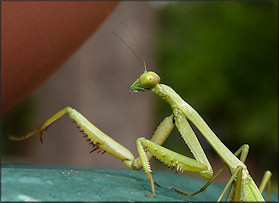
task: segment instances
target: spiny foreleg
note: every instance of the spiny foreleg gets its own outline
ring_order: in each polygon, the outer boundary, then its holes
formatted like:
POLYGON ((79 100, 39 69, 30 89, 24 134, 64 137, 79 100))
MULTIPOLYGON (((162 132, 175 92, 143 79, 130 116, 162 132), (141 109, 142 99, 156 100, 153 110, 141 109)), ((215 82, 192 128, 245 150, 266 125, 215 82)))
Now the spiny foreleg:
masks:
POLYGON ((206 170, 207 168, 206 164, 201 163, 194 159, 190 158, 187 157, 168 149, 162 146, 156 144, 144 138, 138 138, 136 142, 137 144, 137 148, 142 162, 143 168, 145 172, 151 183, 152 193, 151 195, 145 195, 147 196, 151 196, 151 197, 155 195, 154 184, 156 184, 151 175, 152 171, 150 166, 146 152, 150 152, 154 157, 169 167, 175 167, 177 171, 182 171, 180 172, 187 171, 200 172, 206 170))
POLYGON ((65 107, 65 108, 53 115, 38 128, 25 136, 21 137, 17 137, 11 136, 10 139, 17 141, 25 140, 26 139, 37 133, 40 133, 40 139, 42 143, 42 135, 43 131, 47 129, 50 125, 67 113, 70 118, 74 120, 80 130, 91 144, 95 147, 93 148, 92 152, 98 149, 106 152, 122 160, 129 168, 133 169, 132 164, 134 157, 132 153, 126 148, 114 140, 104 133, 91 123, 80 113, 74 109, 70 107, 65 107))
MULTIPOLYGON (((10 136, 9 138, 15 141, 19 141, 27 139, 36 134, 39 133, 41 142, 43 143, 42 135, 45 130, 52 124, 64 115, 67 114, 74 122, 87 139, 93 147, 91 153, 99 149, 99 152, 102 150, 104 154, 106 152, 122 160, 130 169, 137 170, 141 169, 142 165, 141 158, 134 159, 134 157, 130 151, 126 148, 114 140, 104 133, 91 123, 80 113, 74 109, 70 107, 65 107, 65 108, 56 113, 44 122, 40 127, 28 134, 24 136, 20 137, 10 136)), ((162 145, 169 135, 175 125, 173 115, 165 118, 157 128, 151 140, 155 143, 162 145)), ((149 153, 146 153, 149 161, 153 156, 149 153)))
MULTIPOLYGON (((149 152, 145 153, 141 144, 137 141, 138 150, 140 155, 136 160, 132 153, 126 148, 117 142, 115 141, 92 124, 80 113, 71 107, 67 107, 52 116, 38 128, 25 136, 21 137, 10 137, 10 139, 17 141, 24 140, 28 138, 37 133, 40 133, 40 139, 42 143, 42 132, 47 129, 50 125, 67 113, 70 118, 77 124, 77 126, 87 139, 94 147, 91 152, 95 151, 99 149, 99 152, 102 150, 104 154, 106 152, 122 160, 126 166, 133 170, 140 170, 143 166, 147 176, 150 179, 152 188, 152 196, 156 195, 155 194, 154 184, 158 185, 153 181, 151 174, 151 169, 149 165, 149 161, 152 157, 152 154, 149 152)), ((172 130, 174 126, 174 119, 173 115, 165 118, 157 128, 151 140, 158 145, 162 145, 169 135, 172 130)))

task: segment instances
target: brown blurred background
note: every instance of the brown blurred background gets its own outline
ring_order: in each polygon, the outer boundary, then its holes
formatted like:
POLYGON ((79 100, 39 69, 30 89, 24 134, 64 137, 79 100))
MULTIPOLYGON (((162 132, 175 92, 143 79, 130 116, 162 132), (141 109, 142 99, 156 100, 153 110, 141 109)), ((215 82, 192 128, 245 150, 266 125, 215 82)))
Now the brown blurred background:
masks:
MULTIPOLYGON (((145 94, 132 94, 129 90, 130 86, 142 72, 142 68, 138 60, 131 52, 112 32, 116 33, 130 45, 132 49, 139 53, 135 40, 129 32, 121 23, 125 23, 134 33, 140 43, 140 47, 149 66, 155 71, 152 47, 156 19, 154 11, 148 2, 139 3, 131 2, 123 2, 115 9, 98 29, 66 63, 31 95, 32 112, 23 119, 33 118, 29 130, 36 128, 50 116, 67 106, 71 106, 80 112, 95 125, 116 140, 128 148, 136 157, 137 153, 135 142, 138 137, 151 137, 156 126, 154 122, 154 110, 149 93, 145 94)), ((38 164, 67 165, 85 167, 126 167, 121 161, 107 154, 103 155, 94 153, 90 154, 92 148, 69 118, 66 116, 59 120, 44 133, 44 144, 40 145, 38 136, 20 143, 12 143, 19 153, 17 157, 19 162, 38 164)), ((4 156, 2 161, 15 161, 4 156)))

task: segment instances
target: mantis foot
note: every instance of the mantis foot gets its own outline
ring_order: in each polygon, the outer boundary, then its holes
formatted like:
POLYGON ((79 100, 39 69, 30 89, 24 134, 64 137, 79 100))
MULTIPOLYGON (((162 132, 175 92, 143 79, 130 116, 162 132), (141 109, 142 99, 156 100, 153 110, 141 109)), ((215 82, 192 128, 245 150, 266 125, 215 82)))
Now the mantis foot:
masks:
POLYGON ((154 197, 155 196, 155 192, 154 194, 144 194, 144 196, 149 197, 154 197))
POLYGON ((175 191, 176 192, 177 192, 181 194, 192 197, 193 195, 182 191, 172 187, 170 189, 175 191))

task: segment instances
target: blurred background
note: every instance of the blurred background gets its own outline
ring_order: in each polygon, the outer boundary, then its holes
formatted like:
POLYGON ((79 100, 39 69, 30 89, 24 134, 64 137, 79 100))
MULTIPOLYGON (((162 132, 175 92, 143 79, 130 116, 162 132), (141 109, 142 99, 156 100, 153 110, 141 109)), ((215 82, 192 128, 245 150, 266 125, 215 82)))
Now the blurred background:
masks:
MULTIPOLYGON (((231 151, 235 152, 242 144, 249 143, 250 149, 246 163, 250 173, 258 184, 267 168, 273 172, 272 187, 277 192, 278 166, 278 37, 278 2, 264 2, 121 2, 94 34, 90 38, 67 62, 27 99, 2 118, 2 163, 23 163, 45 165, 54 165, 82 167, 103 167, 126 168, 122 162, 108 154, 89 153, 92 148, 70 119, 66 116, 59 120, 44 133, 44 145, 40 144, 39 135, 22 142, 13 142, 7 139, 8 135, 23 135, 38 127, 52 115, 67 106, 75 108, 95 125, 114 139, 128 148, 137 158, 136 139, 140 137, 150 138, 162 119, 172 113, 169 106, 150 92, 132 94, 129 90, 130 85, 139 77, 143 70, 138 60, 128 48, 111 33, 116 32, 138 55, 142 52, 149 70, 157 72, 161 77, 161 82, 170 86, 202 116, 212 129, 231 151), (124 22, 134 33, 139 43, 140 49, 129 31, 120 23, 124 22)), ((182 154, 193 157, 178 132, 174 129, 164 146, 182 154)), ((222 166, 222 162, 200 133, 194 128, 215 172, 222 166)), ((156 161, 151 161, 154 169, 167 170, 169 169, 156 161)), ((228 175, 228 169, 217 181, 226 182, 228 175)))

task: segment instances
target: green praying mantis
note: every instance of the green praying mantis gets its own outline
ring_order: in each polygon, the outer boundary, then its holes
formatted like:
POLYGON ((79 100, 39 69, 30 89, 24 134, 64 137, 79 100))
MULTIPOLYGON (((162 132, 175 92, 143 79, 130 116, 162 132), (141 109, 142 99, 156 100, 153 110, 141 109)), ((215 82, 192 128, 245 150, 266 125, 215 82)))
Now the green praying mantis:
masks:
POLYGON ((217 202, 221 201, 227 191, 229 190, 226 201, 265 201, 261 194, 266 186, 268 190, 268 201, 270 194, 271 171, 266 171, 259 189, 252 178, 249 174, 245 161, 248 154, 249 147, 246 143, 238 149, 234 154, 224 145, 194 108, 193 108, 185 101, 170 87, 164 84, 161 84, 159 75, 151 71, 146 71, 146 64, 136 55, 144 67, 144 73, 132 84, 130 88, 133 93, 151 91, 164 100, 169 104, 172 110, 172 114, 164 119, 157 128, 151 140, 145 139, 144 137, 136 139, 136 144, 139 155, 137 159, 128 149, 117 142, 100 130, 86 119, 83 115, 71 107, 67 107, 61 110, 52 116, 38 128, 30 133, 22 137, 18 137, 10 136, 10 139, 17 141, 24 140, 38 133, 40 134, 40 139, 43 144, 42 133, 54 122, 66 114, 77 123, 78 126, 93 146, 93 151, 100 149, 123 161, 128 168, 134 170, 138 170, 143 169, 151 184, 152 194, 143 194, 152 198, 155 194, 155 185, 159 185, 152 179, 152 172, 149 161, 153 156, 169 167, 176 168, 176 171, 188 171, 197 172, 204 178, 208 180, 207 184, 198 191, 190 194, 175 188, 170 188, 177 192, 191 197, 205 190, 226 167, 230 169, 231 176, 217 202), (189 123, 189 121, 194 124, 224 163, 224 165, 213 177, 213 170, 196 136, 189 123), (190 149, 194 157, 194 159, 182 155, 162 146, 172 130, 175 126, 190 149), (240 155, 240 159, 236 157, 240 155))

